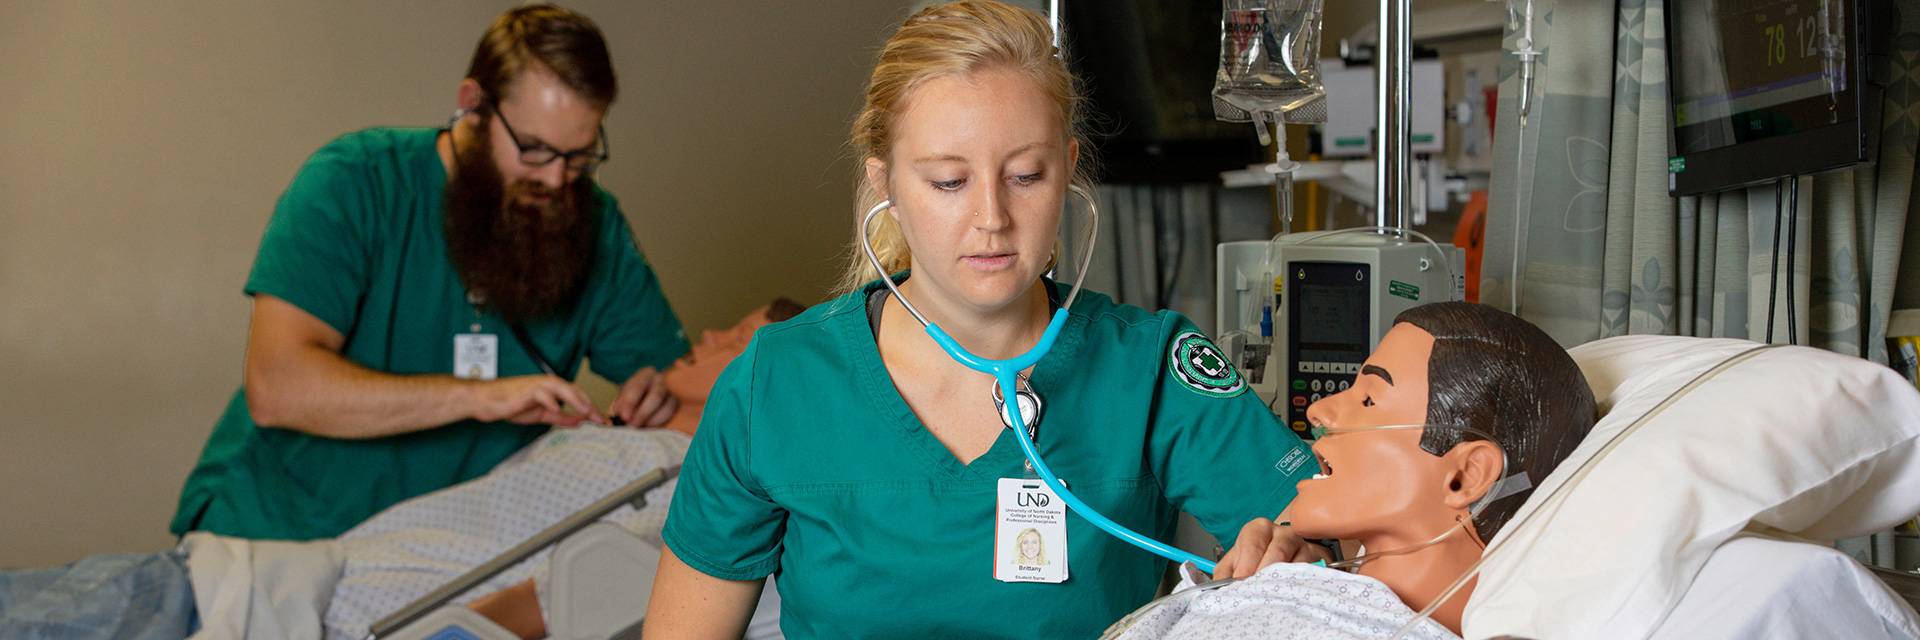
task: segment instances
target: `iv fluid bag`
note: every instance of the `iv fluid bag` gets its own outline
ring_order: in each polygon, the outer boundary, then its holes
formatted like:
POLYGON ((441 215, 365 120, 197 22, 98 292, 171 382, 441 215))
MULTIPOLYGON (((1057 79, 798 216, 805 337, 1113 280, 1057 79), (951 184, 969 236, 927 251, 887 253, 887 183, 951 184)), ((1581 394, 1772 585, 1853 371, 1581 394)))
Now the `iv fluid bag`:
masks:
POLYGON ((1324 93, 1318 69, 1323 0, 1223 0, 1220 64, 1213 93, 1213 103, 1217 119, 1233 122, 1250 122, 1252 112, 1276 113, 1281 121, 1291 123, 1320 123, 1326 120, 1324 93))

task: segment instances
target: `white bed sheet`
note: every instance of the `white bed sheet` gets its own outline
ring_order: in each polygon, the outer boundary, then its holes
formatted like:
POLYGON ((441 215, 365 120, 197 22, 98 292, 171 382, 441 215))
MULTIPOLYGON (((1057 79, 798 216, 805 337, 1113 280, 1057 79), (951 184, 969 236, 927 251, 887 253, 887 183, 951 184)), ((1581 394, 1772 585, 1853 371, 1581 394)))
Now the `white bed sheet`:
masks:
POLYGON ((1865 567, 1833 548, 1805 542, 1771 538, 1745 532, 1722 544, 1710 557, 1672 612, 1652 637, 1701 640, 1721 638, 1845 638, 1857 640, 1920 638, 1920 616, 1865 567))

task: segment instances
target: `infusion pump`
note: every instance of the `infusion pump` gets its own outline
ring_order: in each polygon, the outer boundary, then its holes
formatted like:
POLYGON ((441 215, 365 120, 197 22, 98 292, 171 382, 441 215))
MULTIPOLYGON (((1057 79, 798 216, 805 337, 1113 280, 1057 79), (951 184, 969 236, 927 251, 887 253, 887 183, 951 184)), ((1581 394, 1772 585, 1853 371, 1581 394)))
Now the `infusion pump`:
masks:
POLYGON ((1448 244, 1435 244, 1384 233, 1356 229, 1288 234, 1272 241, 1223 242, 1216 249, 1216 337, 1255 392, 1298 436, 1309 437, 1305 411, 1312 402, 1350 387, 1364 361, 1400 312, 1421 304, 1464 299, 1464 252, 1448 244))

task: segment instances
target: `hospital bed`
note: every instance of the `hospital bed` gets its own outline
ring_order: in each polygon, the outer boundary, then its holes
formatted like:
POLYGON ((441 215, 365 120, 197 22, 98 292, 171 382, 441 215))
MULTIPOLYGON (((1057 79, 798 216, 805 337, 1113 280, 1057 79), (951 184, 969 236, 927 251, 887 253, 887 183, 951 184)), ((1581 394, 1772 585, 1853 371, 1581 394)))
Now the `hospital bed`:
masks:
MULTIPOLYGON (((1674 393, 1716 365, 1754 350, 1754 342, 1630 335, 1572 348, 1605 413, 1585 443, 1539 489, 1491 545, 1466 617, 1466 636, 1584 637, 1920 637, 1920 577, 1864 567, 1832 548, 1831 540, 1884 530, 1920 512, 1920 394, 1891 371, 1861 359, 1805 348, 1777 348, 1758 353, 1685 394, 1674 393), (1556 504, 1547 499, 1610 440, 1669 397, 1682 397, 1620 443, 1556 504)), ((558 563, 550 575, 550 627, 556 637, 611 636, 634 630, 649 590, 654 547, 594 523, 672 474, 660 470, 639 478, 415 604, 379 629, 397 638, 411 626, 430 638, 434 620, 456 620, 465 608, 445 606, 452 594, 484 581, 483 574, 521 561, 540 547, 555 546, 558 563), (585 562, 582 585, 625 582, 642 588, 562 586, 574 578, 558 566, 585 562)), ((192 553, 195 589, 209 637, 314 637, 338 568, 315 543, 214 542, 192 553), (199 573, 218 552, 238 559, 239 575, 315 577, 201 593, 199 573), (209 618, 224 599, 251 610, 236 627, 209 618), (286 583, 304 583, 308 596, 291 595, 286 583), (281 623, 280 632, 260 631, 262 621, 281 623), (277 560, 298 550, 304 561, 277 560), (312 571, 286 570, 291 566, 320 566, 312 571)))
MULTIPOLYGON (((618 637, 636 631, 648 599, 659 553, 658 530, 688 438, 668 431, 583 427, 549 432, 481 478, 397 504, 339 538, 305 542, 253 541, 195 532, 181 546, 195 591, 188 605, 196 608, 206 638, 331 638, 341 640, 374 637, 510 637, 499 626, 472 613, 467 602, 513 585, 534 584, 550 637, 618 637)), ((779 600, 769 588, 749 625, 748 638, 777 638, 779 600)))
MULTIPOLYGON (((1509 633, 1527 637, 1920 637, 1920 576, 1867 568, 1831 547, 1831 539, 1885 529, 1920 512, 1920 395, 1889 370, 1860 359, 1807 348, 1762 349, 1749 341, 1629 335, 1571 349, 1605 414, 1579 449, 1549 477, 1492 545, 1467 615, 1467 638, 1509 633)), ((633 637, 647 598, 648 584, 617 585, 632 574, 652 576, 658 550, 613 527, 591 524, 669 477, 670 469, 645 476, 374 626, 377 638, 433 638, 452 625, 474 632, 472 638, 508 637, 464 608, 442 606, 492 574, 555 542, 553 637, 633 637), (621 596, 561 602, 568 591, 621 596), (574 562, 591 570, 563 578, 574 562)))
POLYGON ((1899 598, 1915 609, 1920 609, 1920 575, 1912 572, 1902 572, 1879 567, 1871 567, 1872 574, 1889 588, 1895 596, 1899 598))
POLYGON ((678 475, 677 467, 653 470, 584 509, 372 625, 368 640, 422 640, 439 639, 514 640, 517 636, 468 608, 449 605, 458 597, 549 546, 559 545, 549 560, 553 593, 551 609, 546 612, 549 636, 557 640, 578 640, 639 637, 642 616, 650 600, 651 578, 657 573, 660 550, 601 518, 628 504, 637 510, 646 507, 646 493, 678 475))

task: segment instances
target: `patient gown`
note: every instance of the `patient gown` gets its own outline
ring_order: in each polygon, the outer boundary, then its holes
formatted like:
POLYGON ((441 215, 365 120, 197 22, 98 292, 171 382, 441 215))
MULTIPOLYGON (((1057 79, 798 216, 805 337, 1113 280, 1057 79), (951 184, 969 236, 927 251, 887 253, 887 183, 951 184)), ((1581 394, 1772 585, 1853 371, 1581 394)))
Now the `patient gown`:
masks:
MULTIPOLYGON (((1388 637, 1417 615, 1382 583, 1372 578, 1309 564, 1280 563, 1265 568, 1245 580, 1187 598, 1169 598, 1163 605, 1140 616, 1132 627, 1116 637, 1126 640, 1245 639, 1376 640, 1388 637)), ((1424 620, 1404 637, 1410 640, 1458 640, 1457 636, 1433 620, 1424 620)))

